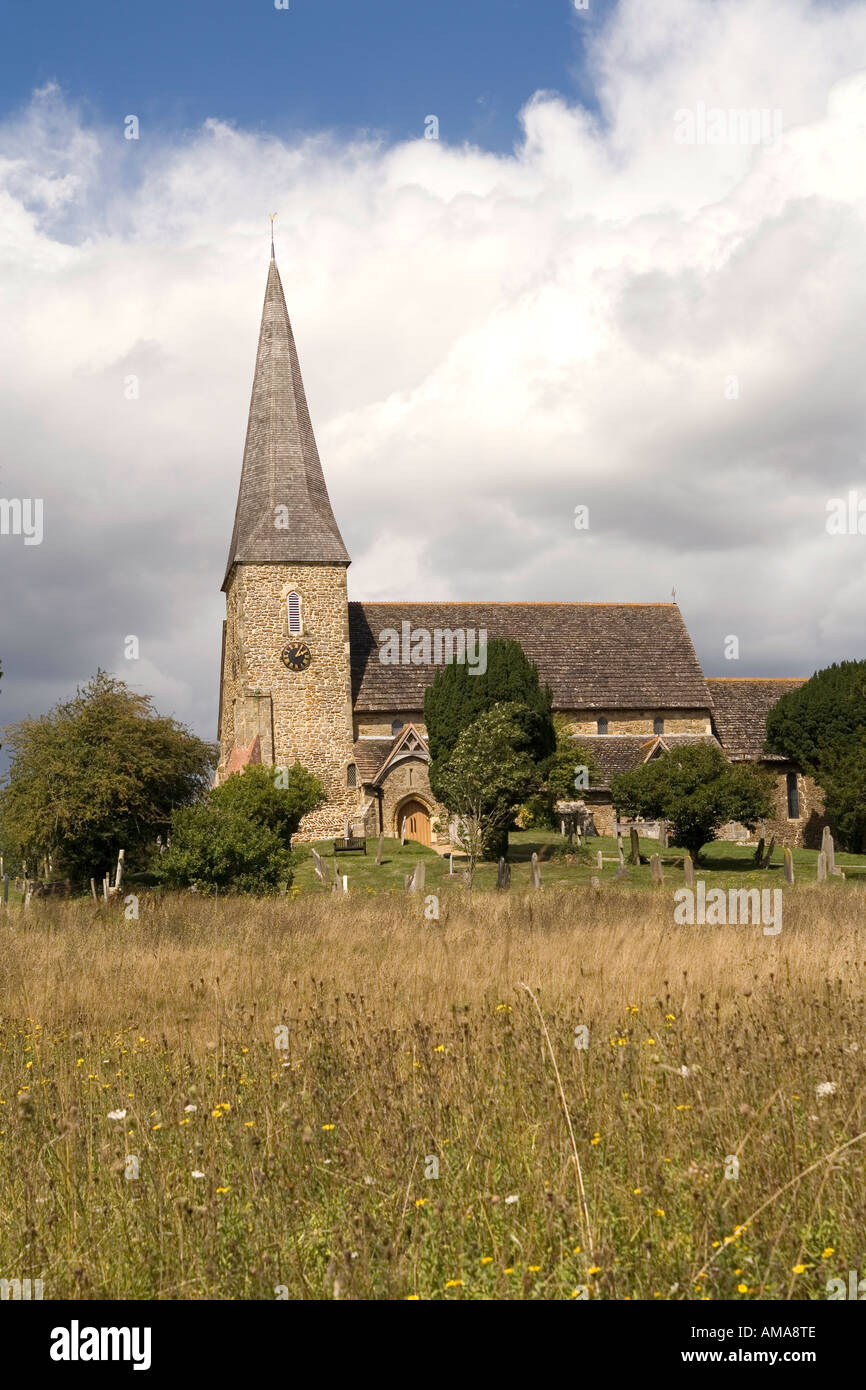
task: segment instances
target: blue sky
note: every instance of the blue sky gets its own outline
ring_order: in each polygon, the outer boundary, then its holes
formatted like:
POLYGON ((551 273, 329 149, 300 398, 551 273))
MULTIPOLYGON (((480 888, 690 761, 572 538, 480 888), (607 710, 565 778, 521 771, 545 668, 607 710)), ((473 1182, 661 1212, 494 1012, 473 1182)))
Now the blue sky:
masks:
POLYGON ((71 100, 85 101, 96 119, 114 122, 133 112, 154 131, 198 126, 208 116, 276 133, 329 130, 343 136, 361 130, 393 141, 416 137, 426 115, 437 114, 443 141, 476 143, 489 150, 508 151, 519 137, 518 109, 537 89, 553 89, 592 101, 591 89, 581 78, 583 42, 609 8, 609 0, 592 0, 592 10, 577 12, 572 0, 315 0, 289 0, 290 10, 276 10, 272 0, 156 0, 143 5, 91 0, 82 5, 62 0, 4 0, 0 71, 0 115, 26 102, 33 88, 55 80, 71 100))

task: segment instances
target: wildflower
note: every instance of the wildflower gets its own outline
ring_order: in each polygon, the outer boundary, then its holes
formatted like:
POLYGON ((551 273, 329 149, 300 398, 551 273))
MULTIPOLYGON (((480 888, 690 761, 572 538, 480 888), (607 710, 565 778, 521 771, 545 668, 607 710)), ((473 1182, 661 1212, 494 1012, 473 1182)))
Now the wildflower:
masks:
POLYGON ((582 1247, 578 1246, 573 1248, 573 1254, 577 1254, 581 1253, 582 1247))
POLYGON ((463 1279, 452 1279, 445 1282, 445 1288, 459 1287, 463 1285, 463 1279))
POLYGON ((205 1173, 198 1170, 194 1170, 191 1172, 191 1176, 193 1179, 200 1180, 205 1178, 205 1173))
POLYGON ((427 1203, 428 1199, 426 1198, 420 1198, 415 1200, 415 1207, 421 1207, 427 1203))
POLYGON ((716 1249, 719 1248, 721 1243, 717 1240, 712 1243, 712 1248, 716 1249))
POLYGON ((650 1046, 655 1045, 655 1040, 651 1037, 645 1040, 644 1046, 650 1046))
POLYGON ((541 1266, 528 1266, 528 1272, 534 1273, 540 1272, 541 1266))
POLYGON ((737 1288, 738 1293, 748 1293, 748 1286, 743 1283, 738 1283, 737 1288))
POLYGON ((185 1113, 192 1113, 197 1111, 197 1104, 189 1104, 184 1107, 185 1113))
POLYGON ((634 1189, 633 1190, 633 1195, 640 1195, 642 1192, 642 1188, 638 1187, 634 1189))
POLYGON ((686 1111, 692 1108, 690 1104, 680 1104, 676 1106, 676 1111, 686 1111))
POLYGON ((835 1094, 837 1087, 837 1083, 825 1081, 820 1083, 816 1087, 816 1097, 821 1097, 835 1094))
POLYGON ((331 1124, 326 1124, 322 1125, 322 1131, 330 1131, 334 1130, 335 1126, 332 1122, 331 1124))
POLYGON ((436 1053, 443 1053, 445 1050, 444 1045, 441 1044, 434 1047, 433 1051, 436 1053))
POLYGON ((484 1266, 488 1264, 493 1262, 493 1257, 487 1256, 481 1258, 480 1263, 484 1266))
POLYGON ((107 1118, 114 1120, 122 1120, 127 1116, 127 1112, 124 1108, 123 1110, 115 1110, 107 1113, 107 1118))
POLYGON ((627 1005, 626 1009, 627 1013, 636 1014, 639 1012, 639 1006, 635 1005, 627 1005))
POLYGON ((823 1251, 821 1257, 822 1259, 826 1259, 831 1257, 835 1253, 835 1249, 832 1247, 826 1247, 823 1251))
POLYGON ((503 1011, 512 1011, 510 1005, 503 1003, 501 1003, 496 1006, 496 1012, 503 1011))
POLYGON ((217 1194, 224 1194, 229 1193, 231 1189, 230 1186, 223 1186, 216 1189, 217 1194))
POLYGON ((667 1013, 665 1016, 666 1021, 671 1022, 676 1021, 675 1016, 671 1013, 667 1013))
POLYGON ((792 1272, 798 1275, 805 1273, 809 1268, 814 1267, 810 1264, 804 1264, 800 1263, 792 1267, 792 1272))
POLYGON ((211 1113, 213 1118, 222 1118, 223 1112, 220 1108, 215 1108, 211 1113))
POLYGON ((657 1216, 662 1218, 665 1217, 665 1213, 664 1209, 656 1208, 655 1213, 657 1216))
POLYGON ((592 1137, 590 1141, 591 1145, 597 1145, 600 1141, 600 1135, 597 1131, 592 1137))
POLYGON ((411 1294, 406 1296, 406 1301, 420 1301, 420 1296, 416 1294, 411 1294))
POLYGON ((503 1272, 506 1274, 510 1274, 514 1273, 514 1267, 506 1267, 503 1272))
POLYGON ((518 1203, 520 1197, 516 1193, 505 1197, 505 1204, 513 1204, 518 1203))
POLYGON ((255 1121, 251 1120, 244 1123, 244 1127, 251 1128, 249 1127, 254 1127, 254 1122, 255 1121))
POLYGON ((157 1131, 161 1129, 162 1127, 162 1123, 158 1123, 154 1125, 153 1124, 152 1129, 153 1131, 157 1131))
POLYGON ((601 1272, 601 1267, 594 1265, 587 1269, 587 1274, 591 1276, 597 1274, 601 1272))

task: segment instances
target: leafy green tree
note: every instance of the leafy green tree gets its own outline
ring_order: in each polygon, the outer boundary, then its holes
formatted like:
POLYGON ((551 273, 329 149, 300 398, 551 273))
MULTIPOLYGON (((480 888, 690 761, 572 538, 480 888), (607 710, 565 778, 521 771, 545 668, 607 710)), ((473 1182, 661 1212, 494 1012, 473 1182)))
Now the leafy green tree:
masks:
POLYGON ((13 757, 0 796, 0 843, 7 854, 26 861, 31 872, 49 858, 56 872, 80 884, 112 868, 121 847, 131 868, 143 865, 158 834, 167 832, 173 807, 194 800, 210 782, 216 750, 174 720, 157 715, 148 696, 135 693, 123 682, 101 671, 69 701, 59 704, 41 718, 22 721, 6 730, 13 757))
POLYGON ((599 767, 592 753, 570 734, 566 721, 560 716, 554 716, 556 735, 556 750, 542 766, 543 780, 538 792, 521 809, 521 824, 555 828, 558 824, 555 808, 557 802, 580 800, 586 787, 597 784, 600 777, 599 767), (585 769, 585 779, 580 786, 576 784, 579 769, 585 769))
POLYGON ((663 819, 671 824, 674 844, 687 850, 697 862, 703 844, 715 839, 718 828, 730 821, 738 821, 752 831, 759 821, 773 814, 772 779, 766 772, 749 763, 730 764, 716 745, 706 743, 688 745, 673 749, 631 771, 614 778, 612 782, 613 801, 619 812, 629 817, 642 816, 647 819, 663 819))
POLYGON ((521 707, 513 709, 513 718, 522 731, 522 743, 533 759, 540 763, 555 751, 556 739, 552 714, 552 696, 549 686, 540 687, 537 665, 529 660, 518 641, 494 638, 488 641, 486 649, 486 671, 475 675, 467 664, 453 663, 440 668, 425 695, 424 712, 432 763, 442 762, 453 750, 461 733, 483 713, 502 703, 521 707))
POLYGON ((768 713, 766 750, 780 755, 794 762, 806 773, 819 779, 824 754, 836 755, 866 730, 866 661, 847 661, 832 665, 814 674, 803 686, 785 693, 768 713))
POLYGON ((460 734, 450 756, 438 766, 434 793, 459 822, 458 841, 469 859, 470 883, 479 857, 498 858, 507 852, 508 827, 516 809, 539 785, 540 773, 527 748, 525 731, 519 722, 522 706, 503 702, 486 711, 460 734))
POLYGON ((159 881, 172 888, 194 887, 205 892, 216 890, 265 894, 286 888, 292 881, 291 839, 304 815, 321 805, 326 797, 321 781, 297 763, 287 770, 252 765, 209 791, 199 803, 178 809, 173 815, 169 849, 155 858, 154 871, 159 881))
POLYGON ((824 790, 826 815, 842 848, 853 853, 862 852, 866 838, 866 730, 862 730, 845 748, 824 751, 817 765, 817 779, 824 790))

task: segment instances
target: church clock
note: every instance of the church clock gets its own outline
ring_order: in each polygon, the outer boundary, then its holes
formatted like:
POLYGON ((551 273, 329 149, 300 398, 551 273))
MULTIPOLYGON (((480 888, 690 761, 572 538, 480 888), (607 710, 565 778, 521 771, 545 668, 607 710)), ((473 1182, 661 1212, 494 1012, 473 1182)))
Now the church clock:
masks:
POLYGON ((305 641, 293 640, 283 647, 280 656, 282 663, 290 670, 297 673, 307 670, 312 660, 312 655, 309 647, 305 641))

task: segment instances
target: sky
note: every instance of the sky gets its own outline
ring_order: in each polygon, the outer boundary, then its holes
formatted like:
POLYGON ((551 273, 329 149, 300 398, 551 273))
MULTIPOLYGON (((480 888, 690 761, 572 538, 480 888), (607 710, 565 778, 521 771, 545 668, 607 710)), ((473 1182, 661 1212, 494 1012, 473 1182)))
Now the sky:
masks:
POLYGON ((625 0, 578 10, 572 0, 422 5, 291 0, 287 11, 265 4, 36 5, 2 0, 0 21, 0 498, 43 503, 42 541, 0 533, 0 724, 41 714, 103 667, 153 695, 158 708, 213 739, 216 729, 224 564, 232 526, 268 256, 269 216, 331 501, 349 552, 352 599, 667 601, 674 590, 706 675, 806 675, 833 660, 863 657, 866 534, 857 533, 856 502, 866 497, 863 438, 866 413, 866 6, 786 0, 625 0), (827 516, 854 493, 855 527, 831 535, 827 516))

